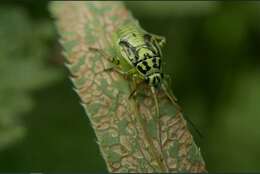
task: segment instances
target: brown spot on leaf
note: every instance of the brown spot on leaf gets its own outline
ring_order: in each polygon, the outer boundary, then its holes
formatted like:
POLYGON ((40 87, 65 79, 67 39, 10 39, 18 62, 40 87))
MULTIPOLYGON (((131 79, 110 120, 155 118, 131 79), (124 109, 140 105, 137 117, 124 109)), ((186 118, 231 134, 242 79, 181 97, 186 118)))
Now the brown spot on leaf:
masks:
MULTIPOLYGON (((153 138, 152 142, 148 140, 146 131, 154 131, 158 133, 158 130, 148 129, 140 120, 153 122, 157 125, 158 118, 156 117, 154 101, 148 87, 144 88, 146 97, 138 97, 138 113, 128 98, 129 92, 130 81, 125 79, 115 71, 107 72, 103 72, 105 67, 109 67, 112 64, 99 54, 89 51, 89 46, 106 50, 111 46, 112 34, 122 25, 127 21, 133 23, 135 22, 132 16, 120 2, 105 2, 91 1, 85 2, 81 1, 75 2, 51 2, 56 7, 52 9, 52 13, 57 19, 57 27, 61 35, 62 44, 73 42, 74 45, 65 52, 66 59, 69 64, 68 68, 76 67, 72 72, 71 68, 72 78, 77 92, 84 104, 84 108, 92 112, 87 114, 96 133, 102 154, 106 157, 112 150, 122 155, 120 163, 113 163, 107 158, 105 158, 109 172, 119 172, 126 171, 131 172, 164 171, 158 164, 158 159, 154 159, 154 153, 160 153, 160 146, 158 138, 153 138), (101 140, 105 139, 103 132, 107 133, 113 137, 119 137, 120 143, 111 145, 103 144, 101 140), (129 84, 129 86, 120 85, 122 81, 129 84), (121 127, 121 122, 126 125, 125 130, 121 127), (151 150, 152 144, 157 150, 151 150)), ((194 152, 188 150, 191 146, 192 138, 187 128, 186 123, 181 114, 176 114, 173 110, 173 114, 161 115, 162 141, 164 145, 162 150, 165 152, 164 163, 167 163, 170 171, 187 171, 198 172, 205 171, 205 165, 203 160, 196 163, 188 161, 188 156, 193 156, 200 155, 199 153, 189 154, 194 152), (170 151, 172 145, 178 143, 180 146, 178 153, 178 157, 172 157, 170 151), (178 166, 176 159, 178 158, 178 166)), ((160 108, 169 110, 173 106, 163 92, 159 90, 158 95, 160 108)))

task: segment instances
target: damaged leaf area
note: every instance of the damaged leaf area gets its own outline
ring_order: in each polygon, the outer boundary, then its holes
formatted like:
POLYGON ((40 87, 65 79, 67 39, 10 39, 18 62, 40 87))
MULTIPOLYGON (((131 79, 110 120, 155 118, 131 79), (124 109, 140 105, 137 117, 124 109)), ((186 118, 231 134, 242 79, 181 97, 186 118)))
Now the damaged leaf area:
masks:
POLYGON ((160 91, 158 95, 160 107, 160 120, 156 116, 156 110, 152 95, 149 90, 143 89, 134 100, 128 98, 131 91, 130 84, 131 82, 114 71, 104 71, 105 68, 112 66, 110 62, 97 52, 90 51, 88 47, 94 47, 102 49, 112 56, 113 47, 111 45, 112 34, 122 25, 127 22, 134 22, 134 19, 121 2, 51 2, 50 9, 56 20, 56 25, 61 36, 61 43, 64 49, 64 54, 67 61, 66 65, 70 71, 75 90, 81 99, 83 106, 95 132, 100 150, 105 161, 109 172, 202 172, 206 171, 204 162, 199 149, 194 142, 181 113, 177 111, 164 94, 160 91))

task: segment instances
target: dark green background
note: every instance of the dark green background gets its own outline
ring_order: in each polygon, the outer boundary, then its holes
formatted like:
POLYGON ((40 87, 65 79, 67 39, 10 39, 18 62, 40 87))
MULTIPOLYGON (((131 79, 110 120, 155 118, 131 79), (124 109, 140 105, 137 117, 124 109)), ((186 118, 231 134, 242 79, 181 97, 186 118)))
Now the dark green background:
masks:
MULTIPOLYGON (((260 3, 256 2, 218 2, 208 1, 198 2, 194 1, 176 2, 127 2, 126 4, 144 28, 150 32, 165 36, 167 41, 164 51, 165 72, 171 75, 173 80, 172 88, 187 116, 193 121, 205 137, 200 139, 194 132, 195 140, 200 147, 209 171, 214 172, 233 171, 237 172, 260 171, 260 132, 259 128, 260 118, 260 48, 260 3)), ((72 84, 68 78, 68 72, 63 66, 61 57, 53 22, 47 9, 47 1, 16 1, 2 3, 0 7, 0 51, 7 54, 0 54, 0 62, 5 62, 6 71, 16 75, 19 62, 30 61, 36 66, 48 68, 52 71, 42 71, 41 76, 35 74, 39 72, 37 68, 29 70, 27 82, 36 81, 20 90, 20 83, 24 81, 21 76, 14 77, 0 72, 0 82, 2 87, 8 84, 4 79, 8 78, 16 88, 7 87, 0 91, 0 97, 5 96, 6 100, 1 100, 0 110, 18 110, 12 114, 11 130, 21 125, 25 131, 20 138, 12 138, 12 142, 0 147, 0 172, 51 171, 88 171, 96 172, 105 170, 105 166, 97 146, 93 131, 76 94, 72 90, 72 84), (19 104, 24 93, 30 101, 28 107, 19 104), (38 82, 42 76, 53 80, 45 80, 38 82), (12 102, 16 103, 12 107, 8 107, 12 102), (34 62, 36 56, 38 61, 34 62), (9 67, 13 67, 12 72, 9 67)), ((0 118, 5 116, 2 112, 0 112, 0 118)))

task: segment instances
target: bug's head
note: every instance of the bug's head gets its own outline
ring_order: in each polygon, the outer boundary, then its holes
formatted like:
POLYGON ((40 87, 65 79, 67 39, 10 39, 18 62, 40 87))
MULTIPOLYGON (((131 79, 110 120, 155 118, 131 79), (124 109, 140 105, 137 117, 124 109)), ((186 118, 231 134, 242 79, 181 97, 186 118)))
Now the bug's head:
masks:
POLYGON ((150 75, 145 78, 146 83, 147 83, 152 86, 156 89, 159 89, 160 88, 163 77, 163 73, 158 73, 160 72, 156 73, 150 75))

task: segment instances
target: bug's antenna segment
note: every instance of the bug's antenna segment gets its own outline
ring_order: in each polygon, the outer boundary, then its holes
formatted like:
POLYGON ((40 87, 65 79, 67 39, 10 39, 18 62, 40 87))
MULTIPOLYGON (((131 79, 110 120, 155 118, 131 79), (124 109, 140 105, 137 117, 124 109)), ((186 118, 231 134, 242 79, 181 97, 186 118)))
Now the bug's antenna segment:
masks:
MULTIPOLYGON (((161 153, 161 157, 163 161, 163 153, 162 148, 163 150, 162 144, 161 129, 160 116, 159 105, 157 96, 155 90, 155 89, 152 85, 151 89, 155 104, 156 110, 156 114, 158 121, 158 128, 159 132, 158 130, 159 142, 161 153)), ((167 164, 166 165, 167 167, 167 164)))
POLYGON ((159 106, 157 97, 155 92, 155 88, 153 87, 151 87, 151 89, 154 100, 156 108, 156 114, 158 117, 158 119, 160 115, 159 110, 159 106))
POLYGON ((167 89, 167 88, 163 82, 162 84, 162 88, 167 97, 168 97, 173 104, 174 105, 176 106, 177 110, 181 112, 182 110, 182 108, 176 103, 177 99, 173 94, 170 94, 168 90, 167 89))
MULTIPOLYGON (((182 110, 180 106, 176 103, 177 99, 176 98, 173 94, 170 94, 166 87, 164 83, 163 82, 162 87, 164 91, 167 96, 171 101, 177 108, 178 111, 181 112, 182 112, 182 110)), ((183 116, 192 127, 197 133, 199 136, 199 137, 203 138, 203 135, 202 134, 192 121, 186 116, 183 115, 183 116)))

